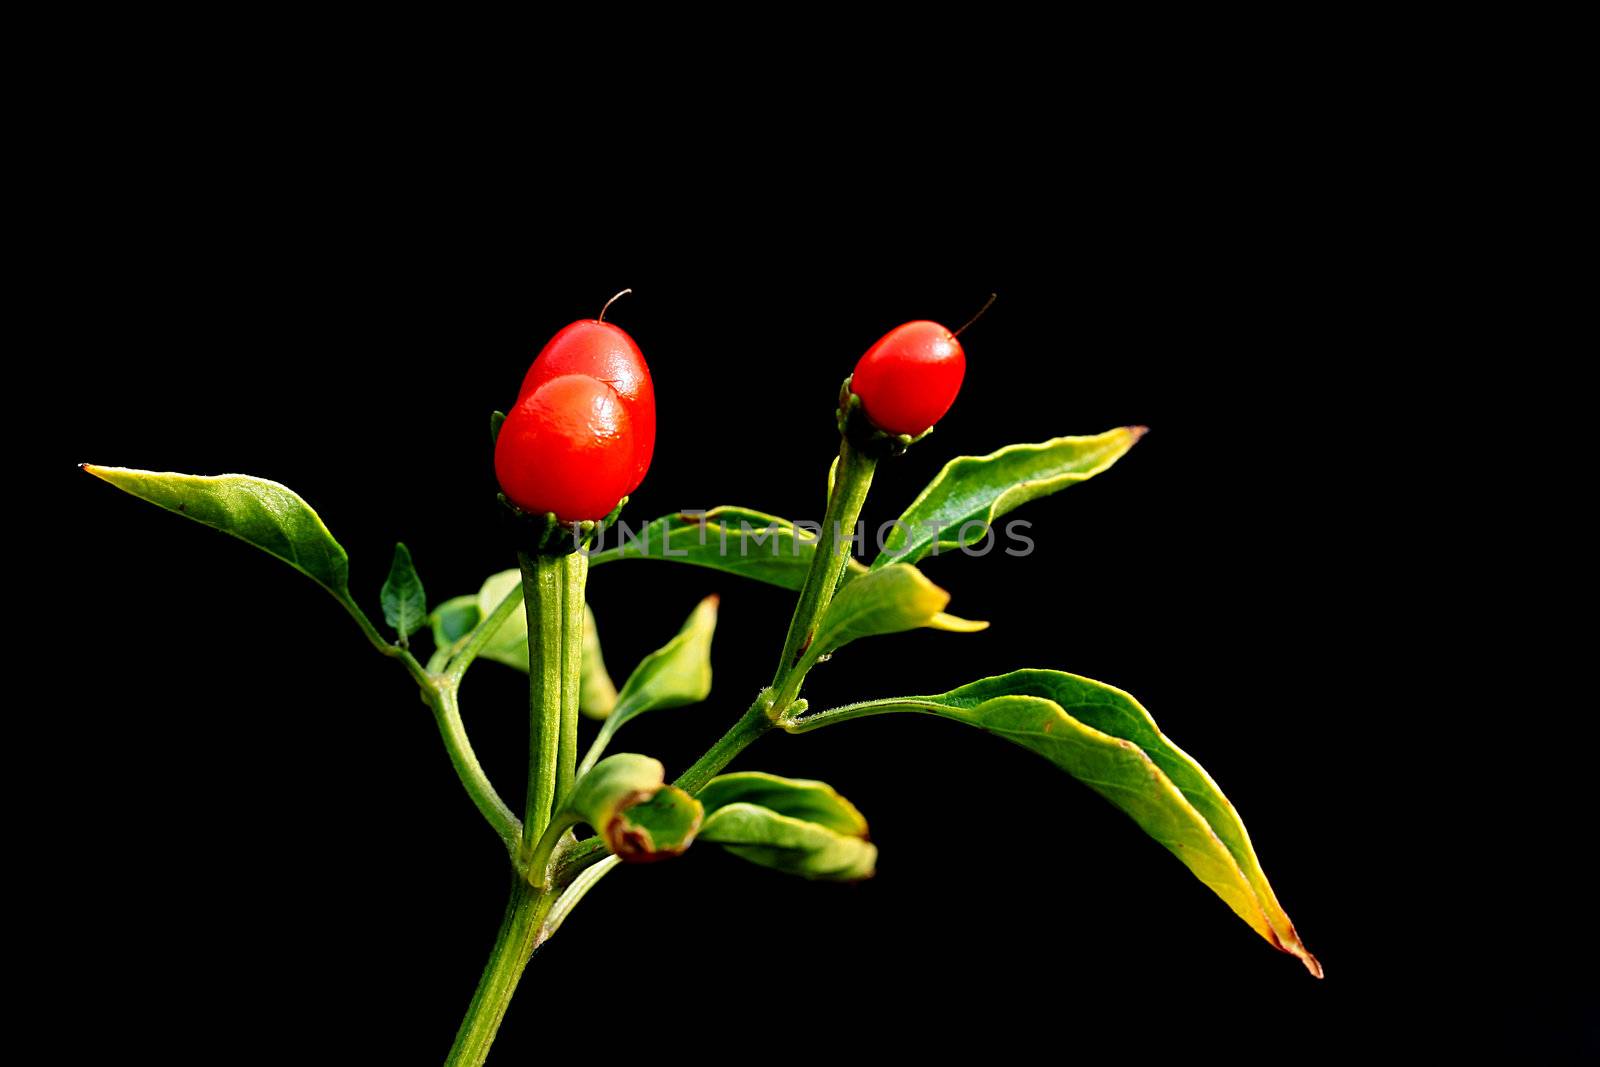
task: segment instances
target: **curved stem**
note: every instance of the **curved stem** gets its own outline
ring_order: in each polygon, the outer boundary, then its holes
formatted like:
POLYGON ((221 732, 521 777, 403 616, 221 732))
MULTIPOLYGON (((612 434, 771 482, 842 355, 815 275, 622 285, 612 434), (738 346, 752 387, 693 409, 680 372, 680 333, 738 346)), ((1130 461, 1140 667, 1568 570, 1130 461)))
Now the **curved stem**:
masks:
POLYGON ((863 701, 796 717, 786 716, 778 721, 786 732, 793 734, 803 733, 829 724, 881 714, 906 711, 938 714, 938 706, 929 701, 912 697, 900 697, 863 701))
POLYGON ((582 760, 578 765, 577 774, 580 777, 590 771, 603 755, 617 729, 625 722, 626 717, 618 711, 627 711, 626 707, 620 709, 614 706, 610 715, 602 722, 596 735, 582 760))
POLYGON ((408 650, 387 641, 367 617, 365 613, 351 598, 335 595, 338 601, 352 617, 364 635, 377 651, 390 658, 399 659, 417 683, 426 690, 431 684, 431 678, 420 662, 408 650))
POLYGON ((478 760, 467 736, 460 712, 457 693, 454 687, 441 684, 430 689, 427 693, 446 749, 463 786, 480 812, 514 854, 521 839, 522 823, 497 793, 478 760))
POLYGON ((566 832, 581 821, 576 817, 564 811, 555 816, 539 840, 532 847, 524 866, 524 873, 529 883, 539 888, 546 888, 553 883, 547 876, 551 858, 566 832))
POLYGON ((446 678, 458 684, 467 669, 505 622, 522 605, 523 591, 519 585, 504 598, 489 616, 481 620, 468 637, 466 643, 452 656, 446 669, 446 678))
POLYGON ((490 957, 446 1061, 446 1067, 482 1067, 520 979, 533 952, 548 936, 546 921, 556 895, 536 890, 519 877, 514 880, 508 905, 490 957))
POLYGON ((850 557, 856 525, 878 461, 854 448, 846 437, 841 436, 839 456, 820 536, 792 619, 772 686, 777 692, 777 711, 782 712, 797 694, 805 672, 798 671, 850 557))

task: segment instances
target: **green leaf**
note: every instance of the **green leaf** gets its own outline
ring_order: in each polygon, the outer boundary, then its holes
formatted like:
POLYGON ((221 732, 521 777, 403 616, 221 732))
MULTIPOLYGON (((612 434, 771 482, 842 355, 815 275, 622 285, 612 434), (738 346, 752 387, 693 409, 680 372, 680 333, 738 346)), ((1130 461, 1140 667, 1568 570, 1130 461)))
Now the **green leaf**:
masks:
POLYGON ((710 647, 715 629, 720 598, 712 594, 699 602, 673 639, 646 657, 629 677, 619 695, 613 719, 626 719, 648 710, 677 707, 702 701, 710 693, 711 681, 710 647))
POLYGON ((402 644, 427 622, 426 600, 424 590, 408 549, 403 543, 397 543, 390 571, 381 589, 380 599, 385 620, 398 634, 402 644))
POLYGON ((1058 671, 1025 670, 978 681, 944 694, 876 700, 801 716, 784 726, 792 732, 803 732, 829 723, 878 714, 903 711, 932 714, 972 725, 1036 752, 1105 797, 1173 853, 1243 919, 1274 946, 1301 959, 1311 973, 1321 977, 1321 966, 1304 946, 1268 883, 1238 814, 1210 776, 1195 761, 1163 736, 1146 710, 1128 694, 1099 682, 1058 671))
POLYGON ((449 649, 458 641, 470 633, 482 617, 478 605, 477 594, 452 598, 437 606, 429 617, 435 646, 440 649, 449 649))
POLYGON ((950 595, 932 583, 913 566, 900 564, 869 573, 842 586, 830 603, 818 627, 816 636, 804 657, 813 663, 821 656, 861 637, 898 632, 924 626, 941 613, 950 595))
POLYGON ((865 840, 840 834, 820 825, 784 816, 761 806, 737 802, 724 807, 706 818, 697 835, 700 840, 719 844, 742 859, 786 873, 812 879, 852 881, 871 877, 875 870, 877 847, 865 840))
POLYGON ((734 574, 797 591, 803 584, 815 549, 816 535, 774 515, 736 507, 719 507, 704 513, 677 513, 648 522, 634 535, 614 527, 609 536, 618 536, 618 545, 591 555, 590 567, 621 559, 657 559, 689 564, 734 574))
POLYGON ((763 866, 813 879, 854 880, 870 877, 874 873, 877 849, 869 842, 867 822, 853 805, 824 783, 751 772, 716 777, 698 794, 707 814, 698 839, 721 844, 735 855, 763 866))
MULTIPOLYGON (((591 555, 591 568, 624 559, 655 559, 700 566, 796 591, 803 586, 815 548, 816 534, 780 517, 748 509, 724 506, 704 513, 677 513, 654 520, 640 529, 637 537, 615 534, 622 538, 617 545, 591 555)), ((929 628, 958 632, 973 632, 987 628, 989 623, 964 619, 940 612, 923 624, 929 628)), ((868 573, 868 567, 853 558, 848 564, 841 581, 844 585, 868 573)))
POLYGON ((858 809, 826 783, 814 780, 785 778, 762 772, 738 772, 715 777, 696 795, 709 813, 733 803, 749 803, 770 809, 782 815, 821 825, 842 834, 865 839, 868 834, 868 824, 858 809))
POLYGON ((1145 432, 1145 427, 1122 427, 1095 436, 1058 438, 1038 444, 1012 445, 981 457, 961 456, 950 461, 899 518, 872 566, 873 570, 895 563, 919 561, 931 552, 981 542, 991 522, 1022 504, 1081 482, 1111 467, 1145 432), (961 532, 968 523, 976 523, 963 538, 961 532))
POLYGON ((613 711, 603 724, 595 741, 579 770, 592 766, 619 728, 633 718, 647 711, 679 707, 703 701, 710 692, 712 676, 710 660, 710 648, 716 624, 719 597, 712 595, 699 602, 679 631, 669 642, 646 657, 630 676, 618 696, 613 711))
POLYGON ((590 718, 602 720, 611 715, 617 700, 617 691, 605 665, 598 636, 596 620, 592 609, 586 605, 584 634, 581 649, 581 664, 579 706, 581 713, 590 718))
POLYGON ((577 781, 561 822, 585 821, 601 835, 612 853, 629 862, 646 861, 680 853, 687 848, 702 820, 702 805, 683 790, 664 784, 664 768, 656 759, 633 753, 620 753, 600 761, 577 781))
POLYGON ((507 417, 505 413, 496 410, 491 412, 489 425, 491 434, 491 441, 496 441, 501 428, 507 417))
POLYGON ((349 603, 347 555, 312 508, 293 491, 276 482, 244 475, 196 476, 84 464, 84 470, 126 492, 245 541, 286 562, 327 589, 339 600, 349 603))

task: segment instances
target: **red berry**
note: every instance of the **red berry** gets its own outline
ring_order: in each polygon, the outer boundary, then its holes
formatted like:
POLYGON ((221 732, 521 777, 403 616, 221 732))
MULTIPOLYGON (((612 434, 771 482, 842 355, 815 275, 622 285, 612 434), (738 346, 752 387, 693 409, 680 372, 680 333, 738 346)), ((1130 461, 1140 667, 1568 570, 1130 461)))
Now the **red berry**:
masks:
POLYGON ((526 375, 519 394, 519 401, 544 383, 562 375, 581 374, 608 383, 622 399, 632 422, 633 469, 626 492, 631 493, 642 481, 652 459, 656 428, 655 402, 652 379, 639 347, 627 333, 615 325, 595 320, 580 320, 562 328, 541 350, 526 375))
POLYGON ((879 429, 894 434, 918 435, 933 426, 951 407, 963 382, 966 360, 961 344, 949 330, 937 323, 923 320, 906 323, 888 332, 861 357, 855 369, 850 388, 860 398, 867 417, 879 429))
POLYGON ((632 420, 622 399, 608 383, 586 375, 570 374, 548 380, 520 399, 502 424, 496 441, 495 466, 498 480, 508 499, 524 511, 536 514, 553 512, 563 523, 605 518, 631 490, 635 461, 632 420))

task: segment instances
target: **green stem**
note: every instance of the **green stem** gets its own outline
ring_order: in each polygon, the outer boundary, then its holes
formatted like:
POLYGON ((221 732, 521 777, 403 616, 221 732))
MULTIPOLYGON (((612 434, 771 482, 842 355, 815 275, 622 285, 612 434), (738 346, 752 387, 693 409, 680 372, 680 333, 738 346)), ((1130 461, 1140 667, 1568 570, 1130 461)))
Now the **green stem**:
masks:
POLYGON ((356 622, 363 634, 378 652, 390 658, 399 659, 417 683, 426 690, 431 683, 431 678, 420 662, 406 649, 387 641, 367 617, 364 611, 348 596, 336 596, 340 603, 356 622))
POLYGON ((771 687, 778 693, 774 712, 781 715, 797 694, 805 673, 797 669, 816 634, 817 628, 838 586, 840 578, 851 556, 851 544, 863 504, 870 488, 877 461, 854 448, 846 437, 841 436, 839 458, 819 540, 789 628, 782 655, 771 687))
POLYGON ((480 812, 495 830, 514 855, 521 839, 522 823, 497 793, 478 760, 468 738, 461 716, 456 689, 452 685, 441 683, 424 690, 424 694, 433 710, 445 746, 462 784, 480 812))
POLYGON ((790 734, 804 733, 829 724, 882 714, 897 712, 918 712, 936 715, 940 713, 940 706, 928 700, 914 697, 903 697, 869 700, 797 716, 786 716, 777 722, 790 734))
POLYGON ((552 882, 545 877, 549 872, 551 858, 566 832, 580 821, 577 817, 565 813, 554 818, 538 842, 534 844, 525 865, 524 874, 528 882, 536 887, 547 888, 552 882))
POLYGON ((541 554, 519 553, 528 626, 530 735, 529 742, 529 765, 523 836, 524 851, 529 850, 538 842, 547 827, 554 803, 561 728, 561 649, 563 586, 560 558, 541 554))
POLYGON ((577 758, 579 711, 582 672, 581 657, 585 623, 585 600, 588 557, 582 552, 573 552, 561 558, 563 585, 563 612, 561 641, 562 691, 560 740, 555 799, 558 804, 566 798, 575 783, 577 758))
POLYGON ((598 836, 592 836, 565 849, 555 861, 551 884, 558 887, 572 884, 585 870, 611 855, 604 840, 598 836))
POLYGON ((695 794, 720 772, 741 752, 775 725, 771 716, 770 691, 765 691, 733 727, 674 782, 676 786, 691 794, 695 794))
POLYGON ((581 552, 558 555, 519 553, 523 577, 523 598, 528 620, 530 716, 530 748, 528 786, 522 846, 524 863, 547 829, 554 809, 574 784, 577 759, 578 704, 581 671, 584 595, 588 560, 581 552))
POLYGON ((520 979, 533 952, 546 937, 545 920, 555 900, 555 894, 538 891, 517 876, 513 882, 510 898, 493 949, 446 1062, 446 1067, 482 1067, 520 979))
POLYGON ((523 601, 523 591, 519 585, 506 595, 489 616, 481 621, 469 635, 466 642, 450 659, 445 676, 452 682, 458 685, 467 669, 514 611, 520 607, 523 601))

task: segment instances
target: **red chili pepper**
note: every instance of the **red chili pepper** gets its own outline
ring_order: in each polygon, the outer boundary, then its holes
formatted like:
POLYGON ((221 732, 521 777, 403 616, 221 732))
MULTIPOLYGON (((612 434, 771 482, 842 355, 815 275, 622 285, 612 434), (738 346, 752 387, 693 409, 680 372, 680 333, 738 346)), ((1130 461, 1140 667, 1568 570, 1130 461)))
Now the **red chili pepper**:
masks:
POLYGON ((651 377, 639 347, 627 333, 615 325, 597 320, 579 320, 560 330, 541 350, 527 373, 519 393, 519 402, 544 383, 563 375, 580 374, 608 383, 618 394, 631 420, 633 457, 632 472, 624 493, 631 493, 642 481, 652 459, 656 428, 655 403, 651 377))
POLYGON ((496 474, 506 497, 523 510, 535 514, 553 512, 563 523, 603 518, 642 482, 653 455, 655 420, 653 385, 639 346, 619 327, 597 320, 581 320, 561 329, 543 348, 526 374, 516 403, 498 433, 495 456, 496 474))
POLYGON ((860 398, 865 413, 874 426, 889 433, 915 436, 929 429, 946 413, 955 400, 963 380, 966 360, 962 346, 950 330, 937 323, 923 320, 903 324, 887 333, 860 358, 851 381, 851 390, 860 398))

